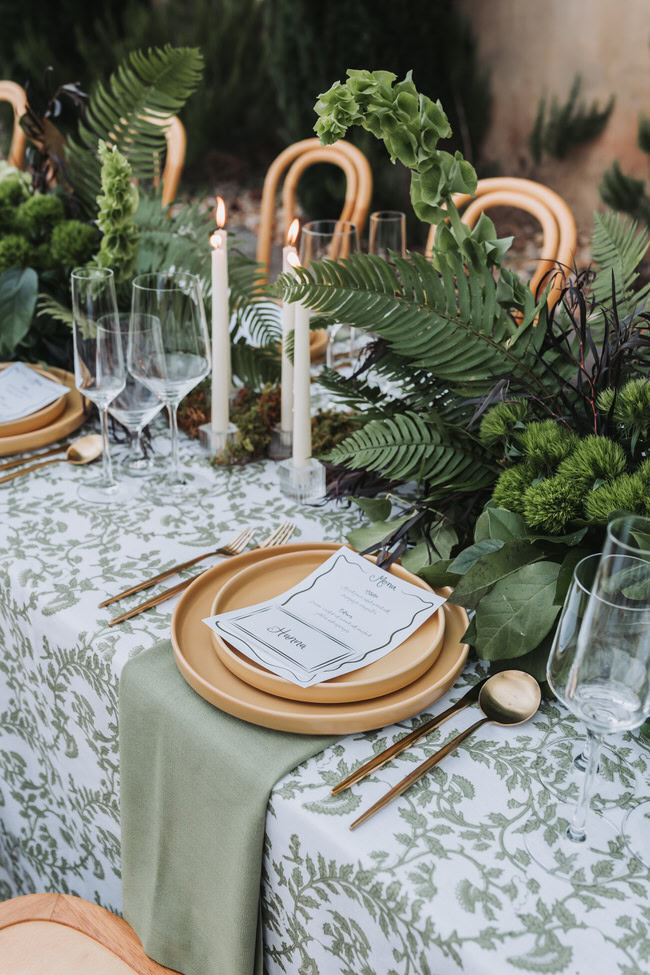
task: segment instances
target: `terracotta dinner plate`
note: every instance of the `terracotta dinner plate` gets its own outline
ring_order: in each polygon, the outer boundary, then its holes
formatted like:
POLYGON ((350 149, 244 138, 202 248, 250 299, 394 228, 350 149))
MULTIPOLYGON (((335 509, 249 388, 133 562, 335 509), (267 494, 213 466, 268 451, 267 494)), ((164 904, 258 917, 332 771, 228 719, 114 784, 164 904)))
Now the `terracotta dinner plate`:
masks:
POLYGON ((295 733, 322 734, 346 734, 379 728, 419 713, 448 691, 460 675, 470 647, 460 642, 468 623, 467 614, 462 608, 446 603, 444 609, 446 620, 445 638, 440 655, 431 668, 415 681, 404 688, 376 699, 342 704, 323 704, 293 701, 272 695, 246 684, 228 670, 214 653, 210 630, 201 620, 209 614, 216 594, 226 581, 246 566, 284 552, 320 549, 331 552, 339 548, 338 544, 295 543, 268 550, 255 550, 227 560, 202 574, 181 596, 172 618, 171 637, 176 663, 186 682, 208 702, 228 713, 257 725, 295 733))
MULTIPOLYGON (((10 421, 0 423, 0 438, 18 435, 39 429, 53 422, 65 410, 67 391, 56 400, 42 408, 26 416, 10 421)), ((53 372, 37 365, 26 363, 30 368, 44 377, 54 382, 59 381, 53 372)), ((11 363, 0 364, 0 370, 7 368, 11 363)))
POLYGON ((40 428, 24 433, 0 438, 0 456, 6 456, 11 454, 25 452, 51 444, 72 432, 81 426, 85 419, 82 396, 76 388, 73 374, 61 369, 50 367, 48 371, 52 377, 69 387, 70 391, 64 398, 64 410, 54 421, 40 428))
MULTIPOLYGON (((238 651, 213 631, 211 636, 216 653, 228 669, 246 683, 277 696, 294 700, 324 703, 342 703, 369 699, 393 692, 411 683, 431 667, 441 652, 445 627, 445 614, 439 609, 403 643, 385 656, 371 664, 330 680, 305 688, 273 673, 238 651)), ((238 609, 271 599, 290 589, 316 569, 331 556, 331 552, 318 549, 282 554, 244 568, 220 588, 213 602, 211 615, 238 609)), ((390 573, 430 592, 430 587, 421 579, 400 566, 392 565, 390 573)))

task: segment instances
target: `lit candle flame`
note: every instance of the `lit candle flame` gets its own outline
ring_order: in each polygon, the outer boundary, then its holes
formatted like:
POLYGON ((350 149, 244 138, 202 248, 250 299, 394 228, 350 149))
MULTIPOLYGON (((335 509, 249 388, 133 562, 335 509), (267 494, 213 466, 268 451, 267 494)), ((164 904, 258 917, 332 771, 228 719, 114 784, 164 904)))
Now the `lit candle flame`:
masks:
POLYGON ((218 232, 214 232, 210 238, 210 243, 212 248, 216 249, 220 248, 223 244, 223 238, 218 232))
POLYGON ((297 267, 301 266, 300 261, 298 254, 294 252, 290 252, 287 256, 287 260, 289 264, 293 267, 297 267))
POLYGON ((217 198, 216 215, 215 213, 217 225, 219 228, 223 228, 225 224, 226 220, 226 209, 224 201, 219 195, 217 198))
POLYGON ((300 228, 300 222, 298 218, 294 218, 289 228, 287 235, 287 244, 292 246, 295 245, 299 232, 300 228))

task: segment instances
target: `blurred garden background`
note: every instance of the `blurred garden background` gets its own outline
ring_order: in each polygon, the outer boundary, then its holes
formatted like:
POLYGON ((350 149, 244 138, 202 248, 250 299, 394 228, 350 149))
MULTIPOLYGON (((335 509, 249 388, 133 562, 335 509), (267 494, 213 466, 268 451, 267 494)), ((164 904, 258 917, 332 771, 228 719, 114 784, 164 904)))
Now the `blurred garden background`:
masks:
MULTIPOLYGON (((0 76, 26 86, 31 105, 44 104, 60 85, 76 81, 86 93, 107 80, 120 61, 132 50, 167 44, 201 48, 205 64, 202 85, 180 114, 189 136, 180 196, 211 201, 218 192, 230 203, 231 221, 255 233, 262 179, 270 161, 286 144, 312 135, 314 98, 350 67, 386 68, 402 76, 411 68, 418 89, 442 101, 454 130, 453 143, 476 167, 480 176, 503 175, 529 176, 559 191, 576 215, 581 241, 589 240, 592 209, 612 205, 648 220, 644 181, 649 157, 642 137, 644 112, 650 113, 650 29, 648 0, 628 0, 624 7, 612 0, 548 0, 542 6, 530 0, 330 0, 325 5, 303 0, 116 0, 98 6, 77 0, 45 5, 41 0, 1 1, 0 76), (609 189, 602 183, 613 164, 616 168, 609 189)), ((372 208, 409 208, 407 172, 390 164, 381 146, 367 133, 356 130, 350 136, 369 157, 376 180, 372 208)), ((307 217, 337 212, 330 198, 344 195, 343 174, 325 165, 315 167, 301 185, 301 202, 307 217)), ((0 126, 5 157, 12 124, 10 106, 0 104, 0 126)), ((410 246, 422 246, 426 230, 413 217, 409 230, 410 246)), ((64 100, 59 127, 75 124, 75 108, 64 100)), ((527 248, 525 227, 517 226, 520 247, 527 248)), ((538 233, 531 219, 530 236, 538 233)))

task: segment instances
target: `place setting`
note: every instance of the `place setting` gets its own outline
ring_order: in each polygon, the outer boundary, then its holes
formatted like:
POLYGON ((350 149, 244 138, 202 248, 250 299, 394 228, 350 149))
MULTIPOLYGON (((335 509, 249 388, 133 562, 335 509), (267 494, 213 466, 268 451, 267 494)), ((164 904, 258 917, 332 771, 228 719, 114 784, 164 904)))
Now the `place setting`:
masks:
MULTIPOLYGON (((52 48, 45 85, 0 81, 0 97, 13 107, 9 159, 0 165, 0 953, 13 974, 123 970, 139 975, 455 974, 542 972, 640 975, 647 970, 650 875, 650 290, 644 189, 613 156, 597 181, 574 183, 577 157, 606 159, 608 116, 639 100, 633 83, 601 106, 562 70, 553 24, 505 23, 499 2, 474 32, 456 10, 422 11, 409 41, 414 70, 393 73, 397 24, 386 8, 369 44, 386 70, 339 69, 354 18, 348 8, 251 3, 205 30, 205 17, 170 0, 144 21, 127 8, 110 29, 73 14, 76 83, 56 77, 65 60, 51 25, 12 26, 12 67, 52 48), (511 90, 522 54, 568 87, 566 97, 527 85, 498 160, 500 113, 488 109, 503 75, 484 59, 498 50, 511 90), (213 81, 226 49, 246 69, 213 81), (444 57, 424 28, 433 16, 444 57), (101 49, 114 68, 87 60, 101 49)), ((584 64, 608 66, 623 85, 614 54, 594 48, 584 64)), ((615 36, 597 11, 579 38, 615 36)), ((360 0, 359 23, 378 21, 368 0, 360 0)))

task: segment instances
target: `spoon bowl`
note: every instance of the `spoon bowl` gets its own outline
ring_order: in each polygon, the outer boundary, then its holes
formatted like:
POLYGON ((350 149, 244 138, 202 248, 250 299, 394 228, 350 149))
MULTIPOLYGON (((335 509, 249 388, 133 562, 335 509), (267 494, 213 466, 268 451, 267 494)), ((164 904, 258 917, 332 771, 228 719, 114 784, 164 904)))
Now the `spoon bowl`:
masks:
POLYGON ((70 463, 77 465, 82 465, 91 462, 99 457, 102 452, 102 437, 98 434, 90 434, 82 437, 73 442, 68 448, 66 452, 65 460, 70 463))
POLYGON ((506 670, 491 676, 482 687, 479 696, 479 706, 489 722, 502 726, 512 726, 525 723, 538 711, 541 701, 541 692, 538 682, 530 675, 518 670, 506 670))

